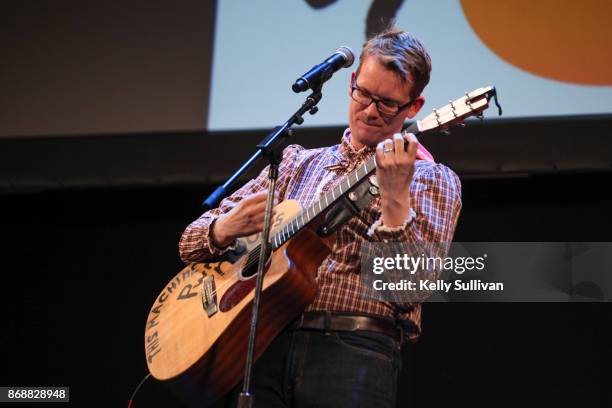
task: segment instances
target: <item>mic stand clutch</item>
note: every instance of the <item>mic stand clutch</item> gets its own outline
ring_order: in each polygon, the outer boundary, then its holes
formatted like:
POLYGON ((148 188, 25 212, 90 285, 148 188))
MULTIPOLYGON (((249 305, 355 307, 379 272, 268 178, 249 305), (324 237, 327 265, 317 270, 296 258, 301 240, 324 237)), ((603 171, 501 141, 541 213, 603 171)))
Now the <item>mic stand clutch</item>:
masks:
POLYGON ((252 408, 253 396, 250 392, 250 383, 255 349, 259 307, 263 282, 264 269, 269 251, 269 240, 271 225, 271 218, 275 188, 278 177, 278 168, 282 158, 282 151, 284 147, 286 138, 291 135, 291 125, 304 123, 303 115, 307 112, 314 114, 318 111, 317 104, 322 98, 320 86, 306 100, 298 111, 292 115, 290 119, 282 125, 274 129, 261 143, 257 145, 258 151, 238 172, 239 176, 259 155, 263 155, 270 163, 268 175, 269 181, 263 231, 261 237, 259 260, 256 276, 256 282, 246 360, 243 388, 238 400, 238 408, 252 408))

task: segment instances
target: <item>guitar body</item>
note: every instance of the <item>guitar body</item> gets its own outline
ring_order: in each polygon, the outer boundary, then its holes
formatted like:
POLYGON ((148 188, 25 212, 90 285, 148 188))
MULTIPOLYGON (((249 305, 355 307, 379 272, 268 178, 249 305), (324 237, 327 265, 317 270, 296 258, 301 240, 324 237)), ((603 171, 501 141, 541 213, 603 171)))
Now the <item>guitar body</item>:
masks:
MULTIPOLYGON (((247 256, 257 240, 249 237, 241 242, 246 248, 241 256, 219 262, 191 264, 178 273, 159 295, 149 314, 145 330, 145 349, 148 367, 154 378, 167 382, 187 402, 201 407, 212 403, 229 391, 238 383, 244 374, 247 346, 254 294, 256 265, 247 267, 254 262, 247 256)), ((312 302, 316 293, 315 272, 330 250, 311 229, 304 229, 272 253, 264 277, 255 352, 255 358, 259 357, 277 335, 312 302)), ((287 201, 278 206, 273 231, 280 228, 301 210, 296 201, 287 201)))

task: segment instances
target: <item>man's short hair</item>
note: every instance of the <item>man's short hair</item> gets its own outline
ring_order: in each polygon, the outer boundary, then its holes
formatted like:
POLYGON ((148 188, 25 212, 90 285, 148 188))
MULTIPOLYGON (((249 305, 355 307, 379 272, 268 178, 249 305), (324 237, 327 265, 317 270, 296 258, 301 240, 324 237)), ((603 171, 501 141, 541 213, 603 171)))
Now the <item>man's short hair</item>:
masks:
POLYGON ((420 95, 425 87, 429 83, 431 68, 431 58, 422 43, 416 38, 409 33, 395 28, 388 28, 370 39, 364 44, 357 73, 359 75, 361 67, 366 58, 373 56, 384 66, 388 69, 397 73, 403 82, 408 81, 412 81, 411 99, 413 100, 420 95))

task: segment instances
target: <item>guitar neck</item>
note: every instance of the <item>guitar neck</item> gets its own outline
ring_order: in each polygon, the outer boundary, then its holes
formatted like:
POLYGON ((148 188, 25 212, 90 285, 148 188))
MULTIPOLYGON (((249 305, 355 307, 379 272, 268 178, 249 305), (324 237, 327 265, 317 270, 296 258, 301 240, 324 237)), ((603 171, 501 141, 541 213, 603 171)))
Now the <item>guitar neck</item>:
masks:
MULTIPOLYGON (((436 109, 426 117, 411 124, 402 134, 411 133, 416 135, 435 130, 446 129, 454 123, 461 123, 465 118, 476 115, 482 117, 482 112, 489 107, 489 100, 493 97, 501 115, 501 108, 497 100, 497 94, 494 87, 490 86, 474 90, 440 108, 436 109)), ((270 238, 273 251, 277 249, 318 216, 325 211, 372 173, 376 167, 375 156, 374 154, 356 169, 341 179, 339 183, 316 202, 287 224, 270 238)))
MULTIPOLYGON (((321 196, 315 203, 303 211, 295 218, 270 238, 274 250, 281 246, 318 216, 323 213, 375 171, 376 167, 375 156, 374 154, 363 163, 350 173, 342 178, 338 184, 329 191, 321 196)), ((401 133, 412 133, 416 135, 421 133, 419 130, 419 121, 413 123, 401 133)))

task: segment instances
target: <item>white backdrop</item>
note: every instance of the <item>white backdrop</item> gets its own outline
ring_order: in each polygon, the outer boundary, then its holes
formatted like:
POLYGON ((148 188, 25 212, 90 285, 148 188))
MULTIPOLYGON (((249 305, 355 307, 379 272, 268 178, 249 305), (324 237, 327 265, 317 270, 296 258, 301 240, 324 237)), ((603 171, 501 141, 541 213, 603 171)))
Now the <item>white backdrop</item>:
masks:
MULTIPOLYGON (((234 0, 219 2, 217 12, 209 118, 209 130, 269 128, 286 119, 299 105, 306 94, 295 95, 291 90, 292 82, 314 65, 321 62, 341 45, 348 45, 358 55, 365 38, 365 21, 371 1, 341 0, 318 10, 311 7, 303 0, 263 1, 234 0)), ((502 60, 481 42, 468 23, 458 0, 408 0, 398 11, 396 26, 411 32, 423 41, 432 56, 433 70, 430 84, 424 92, 427 102, 419 118, 470 90, 483 86, 496 85, 505 117, 549 116, 612 112, 612 87, 575 85, 544 78, 522 70, 502 60)), ((305 126, 343 125, 347 123, 348 88, 351 70, 357 68, 357 61, 353 67, 341 70, 324 86, 320 112, 312 117, 308 115, 305 126)))

